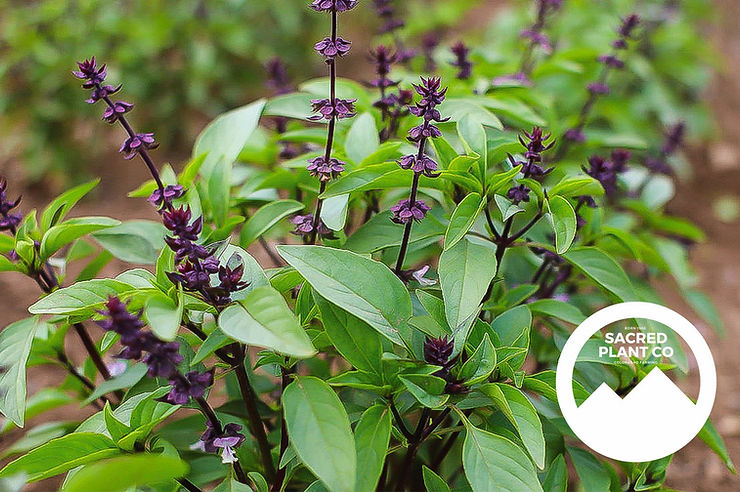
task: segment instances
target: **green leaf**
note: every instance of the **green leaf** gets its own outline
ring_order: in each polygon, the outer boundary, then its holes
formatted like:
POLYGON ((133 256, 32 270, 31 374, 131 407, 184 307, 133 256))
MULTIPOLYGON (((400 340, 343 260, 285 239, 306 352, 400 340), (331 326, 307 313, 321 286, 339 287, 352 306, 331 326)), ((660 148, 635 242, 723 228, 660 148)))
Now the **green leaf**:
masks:
POLYGON ((232 338, 248 345, 255 345, 268 348, 284 354, 300 358, 312 357, 316 351, 306 333, 280 293, 271 287, 263 286, 255 289, 239 304, 233 304, 221 312, 218 322, 221 331, 232 338))
POLYGON ((706 445, 716 453, 723 461, 726 466, 732 473, 736 473, 735 467, 723 440, 709 418, 698 435, 706 445))
POLYGON ((543 433, 542 424, 536 410, 532 404, 522 392, 513 386, 497 383, 490 383, 482 386, 480 390, 493 399, 506 417, 514 426, 519 434, 525 447, 538 467, 543 470, 545 463, 545 439, 543 433))
POLYGON ((487 139, 485 130, 481 121, 473 116, 465 115, 456 124, 457 131, 464 145, 467 154, 475 154, 480 155, 478 171, 474 173, 481 182, 485 182, 487 167, 487 139))
POLYGON ((179 302, 175 302, 168 296, 160 292, 155 292, 146 302, 144 312, 145 317, 154 334, 160 339, 166 341, 174 341, 181 323, 183 313, 184 305, 181 294, 179 302))
POLYGON ((578 476, 584 489, 590 491, 606 491, 610 490, 611 480, 601 461, 600 461, 589 452, 583 449, 569 446, 567 446, 567 451, 572 460, 578 476))
POLYGON ((94 239, 105 249, 111 253, 117 258, 130 263, 151 265, 155 264, 160 252, 165 245, 164 237, 168 232, 161 223, 143 220, 126 221, 119 225, 91 234, 94 239))
POLYGON ((272 98, 267 103, 264 110, 264 115, 275 116, 281 116, 298 119, 306 119, 310 116, 311 100, 316 98, 312 94, 302 93, 291 93, 272 98))
POLYGON ((78 466, 108 458, 120 454, 120 450, 110 438, 101 434, 82 432, 75 432, 48 442, 10 463, 0 471, 0 477, 10 476, 20 473, 25 473, 31 482, 36 481, 60 474, 78 466))
POLYGON ((427 492, 451 492, 451 489, 443 479, 426 466, 424 465, 422 469, 423 480, 427 492))
MULTIPOLYGON (((69 393, 57 388, 42 388, 26 400, 25 417, 25 421, 49 411, 77 401, 77 399, 72 397, 69 393)), ((15 426, 12 420, 8 418, 4 422, 0 428, 0 435, 1 435, 15 426)))
POLYGON ((66 245, 83 236, 93 232, 119 225, 121 221, 105 217, 85 217, 72 219, 52 227, 45 233, 41 241, 40 254, 42 261, 50 258, 53 254, 66 245))
POLYGON ((254 213, 245 224, 242 229, 239 242, 240 246, 245 249, 252 243, 287 216, 303 209, 305 207, 302 203, 292 200, 278 200, 267 204, 263 206, 254 213))
POLYGON ((11 324, 0 332, 0 365, 3 369, 0 373, 0 412, 15 423, 19 427, 24 427, 26 404, 26 367, 35 334, 39 326, 39 319, 37 315, 11 324))
MULTIPOLYGON (((405 226, 390 221, 391 211, 384 211, 374 216, 350 236, 344 245, 346 249, 359 253, 370 253, 401 244, 405 226)), ((433 215, 429 214, 425 219, 413 227, 410 235, 409 244, 436 236, 442 236, 445 232, 445 226, 436 219, 433 215)))
POLYGON ((355 429, 354 436, 356 446, 358 467, 355 492, 374 492, 378 483, 384 465, 390 438, 392 425, 390 411, 388 407, 381 405, 374 405, 364 412, 355 429))
POLYGON ((349 194, 343 194, 326 198, 323 202, 322 210, 320 215, 321 219, 328 228, 335 231, 341 231, 345 226, 348 210, 349 198, 349 194))
POLYGON ((323 297, 366 322, 394 343, 403 345, 401 333, 408 329, 407 322, 412 314, 412 306, 409 294, 402 282, 383 264, 348 251, 318 246, 294 246, 282 245, 277 248, 282 257, 301 274, 312 287, 323 297))
POLYGON ((380 144, 379 137, 379 133, 373 117, 371 113, 363 113, 356 117, 346 136, 344 146, 346 156, 356 164, 361 162, 367 157, 377 150, 380 144))
POLYGON ((483 339, 474 352, 461 368, 459 374, 459 378, 464 381, 466 385, 473 385, 487 379, 496 366, 496 352, 495 348, 490 340, 488 333, 486 333, 483 339))
POLYGON ((122 373, 108 380, 104 381, 99 385, 95 389, 82 403, 82 405, 87 405, 102 396, 115 391, 133 387, 137 383, 146 376, 147 368, 146 364, 141 363, 137 363, 127 369, 122 373))
POLYGON ((543 492, 533 465, 529 458, 516 444, 505 438, 475 427, 466 420, 464 421, 467 432, 463 446, 463 466, 466 477, 474 492, 528 492, 543 492))
POLYGON ((408 374, 404 375, 399 375, 399 379, 415 399, 422 405, 429 408, 438 408, 444 405, 449 399, 449 395, 445 394, 446 381, 442 378, 426 374, 408 374))
POLYGON ((501 121, 480 102, 484 97, 476 96, 470 96, 466 97, 448 97, 438 108, 441 113, 447 117, 450 117, 451 121, 458 122, 466 118, 475 123, 499 129, 504 129, 501 121))
POLYGON ((321 313, 322 324, 329 338, 338 351, 351 365, 360 370, 382 376, 382 356, 383 350, 382 341, 378 332, 360 319, 329 302, 319 295, 315 295, 315 301, 321 313))
POLYGON ((494 249, 481 241, 471 238, 466 238, 442 253, 439 262, 439 277, 443 295, 447 320, 449 325, 453 330, 457 329, 478 312, 482 300, 497 270, 497 263, 494 249))
POLYGON ((291 444, 306 467, 324 483, 331 492, 354 492, 356 479, 357 457, 354 438, 346 412, 341 402, 329 385, 316 377, 299 377, 286 388, 282 399, 284 416, 291 444))
POLYGON ((15 238, 9 235, 3 234, 0 237, 0 254, 8 253, 14 249, 15 245, 15 238))
POLYGON ((76 204, 76 203, 91 191, 100 182, 100 178, 77 186, 65 192, 53 200, 45 209, 42 213, 39 226, 42 232, 46 232, 52 227, 60 222, 76 204))
POLYGON ((593 247, 578 247, 572 249, 562 256, 599 285, 615 295, 623 301, 629 301, 638 300, 630 281, 623 269, 613 258, 597 248, 593 247))
POLYGON ((590 176, 570 176, 564 178, 549 190, 549 195, 552 197, 559 195, 566 197, 573 197, 583 195, 594 195, 596 196, 605 194, 603 188, 599 182, 590 176))
POLYGON ((132 285, 112 279, 95 279, 77 283, 65 288, 57 290, 30 306, 28 311, 34 314, 80 314, 87 313, 92 314, 94 310, 105 302, 109 296, 116 296, 136 290, 132 285))
POLYGON ((558 254, 563 254, 569 249, 575 237, 577 229, 577 221, 575 212, 568 200, 560 196, 554 196, 547 201, 549 219, 555 235, 556 250, 558 254))
POLYGON ((219 329, 214 329, 198 349, 194 357, 190 362, 192 366, 201 362, 218 349, 232 343, 232 340, 228 337, 219 329))
POLYGON ((566 302, 550 299, 542 299, 526 304, 532 314, 544 316, 554 317, 575 325, 578 325, 586 319, 586 316, 575 306, 566 302))
POLYGON ((552 462, 543 482, 543 488, 549 492, 567 492, 568 488, 568 474, 564 456, 560 453, 552 462))
POLYGON ((321 194, 321 198, 327 198, 352 192, 357 192, 390 187, 403 187, 409 180, 408 173, 398 172, 403 170, 399 169, 397 164, 395 163, 381 163, 359 168, 345 174, 337 180, 330 182, 325 191, 321 194), (396 176, 403 178, 396 181, 392 178, 396 176))
POLYGON ((486 203, 478 193, 469 193, 458 205, 452 215, 445 236, 444 250, 448 250, 457 244, 467 233, 473 225, 486 203))
POLYGON ((85 466, 69 477, 62 489, 63 492, 87 492, 95 490, 104 490, 108 492, 128 491, 133 487, 144 485, 151 485, 170 481, 185 475, 189 468, 187 463, 176 457, 146 453, 116 457, 85 466))

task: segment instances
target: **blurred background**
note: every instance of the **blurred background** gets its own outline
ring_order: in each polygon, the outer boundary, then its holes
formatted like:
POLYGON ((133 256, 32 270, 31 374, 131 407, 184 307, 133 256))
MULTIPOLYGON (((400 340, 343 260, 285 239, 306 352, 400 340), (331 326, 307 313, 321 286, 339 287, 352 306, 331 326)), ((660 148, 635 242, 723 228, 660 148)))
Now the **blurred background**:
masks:
MULTIPOLYGON (((138 106, 133 118, 139 131, 154 131, 163 146, 157 151, 158 162, 171 161, 176 168, 189 156, 194 138, 208 121, 225 110, 274 93, 266 84, 266 64, 277 55, 286 63, 288 81, 294 85, 325 72, 312 46, 327 30, 322 16, 312 15, 307 0, 0 0, 0 174, 8 177, 12 194, 23 193, 25 212, 44 203, 63 188, 94 176, 103 176, 102 184, 75 213, 151 219, 151 209, 143 200, 127 199, 125 194, 146 179, 146 169, 123 160, 117 152, 121 137, 120 128, 105 129, 97 110, 84 103, 84 94, 71 73, 75 61, 92 55, 109 64, 109 80, 124 82, 124 98, 138 106)), ((713 418, 733 457, 740 458, 740 249, 740 0, 612 0, 565 0, 565 8, 604 9, 625 13, 637 5, 653 13, 656 20, 680 7, 700 31, 680 29, 657 31, 654 45, 664 48, 657 66, 664 88, 657 84, 626 100, 612 99, 610 104, 633 104, 635 111, 666 107, 681 108, 680 114, 658 114, 667 121, 686 120, 692 133, 675 196, 666 208, 670 213, 690 218, 707 232, 707 241, 694 247, 692 254, 698 285, 716 302, 727 332, 723 337, 693 319, 703 329, 715 355, 719 376, 719 388, 713 418), (687 101, 663 101, 678 94, 687 101), (684 84, 678 89, 672 86, 678 79, 684 84)), ((412 62, 421 70, 427 53, 444 60, 451 43, 461 39, 474 48, 477 62, 495 65, 500 47, 518 43, 518 30, 532 22, 531 0, 398 0, 392 3, 405 23, 401 41, 420 55, 412 62)), ((693 443, 677 455, 669 471, 668 485, 680 490, 740 490, 740 483, 702 443, 693 443)), ((4 275, 0 278, 0 325, 19 319, 37 295, 35 286, 4 275)), ((374 1, 362 0, 356 15, 341 18, 343 33, 359 47, 369 47, 383 26, 374 1)), ((372 70, 364 49, 355 49, 342 64, 342 73, 358 80, 369 80, 372 70)), ((584 16, 574 25, 561 25, 558 29, 577 30, 592 21, 584 16)), ((682 312, 692 312, 676 297, 668 305, 682 312)), ((76 409, 62 409, 59 418, 74 418, 76 409)), ((34 393, 33 376, 29 381, 29 393, 34 393)))

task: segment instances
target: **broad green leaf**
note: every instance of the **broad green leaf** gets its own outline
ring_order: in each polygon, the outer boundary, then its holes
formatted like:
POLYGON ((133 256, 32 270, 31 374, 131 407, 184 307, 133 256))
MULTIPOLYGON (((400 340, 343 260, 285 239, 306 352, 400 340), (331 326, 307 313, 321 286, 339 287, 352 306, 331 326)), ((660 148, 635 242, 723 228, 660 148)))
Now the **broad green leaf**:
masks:
POLYGON ((711 449, 719 456, 730 471, 735 473, 735 467, 723 440, 709 418, 698 435, 707 446, 711 449))
POLYGON ((374 492, 378 483, 385 461, 392 428, 390 411, 387 406, 379 405, 374 405, 364 412, 355 429, 354 435, 357 452, 357 475, 355 492, 374 492))
POLYGON ((130 263, 151 265, 155 264, 160 252, 165 245, 164 237, 168 232, 161 223, 142 220, 126 221, 119 225, 91 234, 94 239, 105 249, 111 253, 117 258, 130 263))
MULTIPOLYGON (((346 249, 359 253, 370 253, 401 244, 405 226, 390 221, 391 212, 385 211, 374 216, 350 236, 344 245, 346 249)), ((445 232, 445 227, 434 215, 428 214, 426 218, 412 228, 409 244, 436 236, 442 236, 445 232)))
POLYGON ((575 212, 568 200, 560 196, 554 196, 547 201, 550 223, 555 234, 555 240, 556 250, 558 254, 562 254, 569 249, 575 237, 577 229, 577 221, 575 212))
POLYGON ((298 119, 307 119, 311 114, 311 100, 316 98, 312 94, 302 93, 291 93, 272 98, 267 102, 264 110, 264 114, 270 116, 280 116, 298 119))
MULTIPOLYGON (((59 407, 78 401, 77 399, 72 397, 69 393, 57 388, 42 388, 27 399, 25 411, 25 421, 59 407)), ((0 436, 8 430, 15 427, 14 422, 8 417, 0 427, 0 436)), ((0 333, 0 340, 2 335, 0 333)))
POLYGON ((318 246, 293 246, 283 245, 276 248, 282 257, 302 275, 321 296, 366 322, 394 343, 403 345, 401 333, 408 329, 407 322, 413 313, 410 296, 402 282, 383 264, 348 251, 318 246))
POLYGON ((521 170, 522 166, 518 165, 510 170, 495 174, 488 178, 487 193, 489 195, 500 192, 509 187, 512 180, 521 170))
POLYGON ((10 476, 20 473, 25 473, 30 481, 36 481, 63 473, 78 466, 97 461, 117 455, 121 452, 114 442, 108 437, 101 434, 85 432, 75 432, 48 442, 10 463, 0 471, 0 477, 10 476))
POLYGON ((464 381, 466 385, 473 385, 487 379, 496 366, 496 350, 486 332, 483 339, 469 359, 465 361, 459 372, 459 378, 464 381))
POLYGON ((26 367, 35 334, 39 326, 39 319, 37 315, 14 323, 0 331, 0 383, 0 412, 15 423, 19 427, 23 427, 24 423, 26 407, 26 367))
POLYGON ((176 457, 144 453, 112 458, 85 466, 69 477, 62 489, 63 492, 88 492, 96 490, 110 492, 126 491, 133 487, 144 485, 152 485, 169 481, 184 476, 189 468, 187 463, 176 457))
POLYGON ((211 491, 214 492, 253 492, 255 489, 258 492, 269 492, 269 487, 264 477, 258 472, 249 472, 247 475, 249 479, 254 485, 254 489, 252 488, 247 484, 242 483, 236 480, 233 476, 229 476, 211 491))
POLYGON ((590 491, 606 491, 610 490, 611 480, 601 461, 589 452, 583 449, 569 446, 567 446, 567 451, 571 458, 577 474, 584 489, 590 491))
POLYGON ((382 376, 382 341, 378 332, 371 327, 365 322, 344 310, 329 302, 319 295, 315 295, 315 301, 321 313, 322 324, 330 340, 340 354, 357 369, 382 376))
POLYGON ((95 188, 101 179, 94 180, 77 186, 65 192, 53 200, 45 209, 41 215, 39 226, 42 232, 45 232, 65 218, 65 217, 74 205, 94 188, 95 188))
POLYGON ((535 463, 540 469, 544 468, 545 462, 545 439, 543 433, 542 424, 535 408, 523 393, 515 387, 506 384, 490 383, 482 386, 480 390, 493 399, 506 417, 514 426, 519 434, 525 447, 530 454, 535 463))
POLYGON ((564 258, 603 288, 614 294, 623 301, 629 301, 638 300, 630 281, 623 269, 613 258, 597 248, 593 247, 578 247, 572 249, 563 255, 564 258))
POLYGON ((458 205, 452 215, 445 236, 444 250, 448 250, 457 244, 467 233, 473 225, 486 203, 478 193, 471 193, 464 198, 458 205))
POLYGON ((569 303, 552 299, 540 299, 533 302, 526 304, 532 314, 544 316, 554 317, 575 325, 581 324, 587 317, 581 312, 579 308, 569 303))
POLYGON ((280 293, 270 286, 257 287, 243 300, 238 304, 233 304, 222 311, 218 321, 221 331, 236 340, 249 345, 255 345, 268 348, 284 354, 300 358, 312 357, 316 351, 306 333, 280 293))
POLYGON ((0 254, 0 272, 13 271, 17 271, 17 269, 16 264, 11 261, 6 257, 0 254))
POLYGON ((528 456, 514 443, 503 437, 475 427, 467 421, 464 421, 467 432, 463 446, 463 454, 462 458, 465 475, 474 492, 543 492, 533 465, 528 456))
POLYGON ((366 157, 360 162, 359 167, 364 167, 388 161, 389 160, 394 160, 402 155, 399 150, 403 144, 400 142, 385 142, 380 145, 378 149, 366 157))
POLYGON ((466 97, 448 97, 438 108, 440 112, 454 122, 458 122, 466 118, 473 122, 483 125, 499 129, 504 129, 501 121, 481 103, 482 96, 470 96, 466 97))
POLYGON ((263 206, 254 213, 244 225, 241 232, 239 243, 242 248, 246 248, 284 218, 289 215, 297 212, 305 208, 302 203, 292 200, 278 200, 267 204, 263 206))
POLYGON ((121 221, 105 217, 84 217, 82 218, 74 218, 52 227, 45 234, 41 241, 40 254, 42 261, 50 258, 53 254, 66 245, 83 236, 93 232, 119 225, 121 221))
POLYGON ((371 113, 364 113, 357 116, 354 120, 346 136, 344 145, 345 153, 355 164, 359 164, 367 157, 377 150, 380 144, 379 137, 379 133, 373 117, 371 113))
POLYGON ((449 399, 449 395, 445 394, 446 381, 442 378, 426 374, 407 374, 403 375, 399 375, 399 379, 415 399, 422 405, 429 408, 438 408, 445 404, 449 399))
POLYGON ((34 314, 70 314, 91 313, 98 307, 106 301, 109 296, 117 296, 136 290, 132 285, 112 279, 95 279, 78 283, 55 291, 30 306, 28 311, 34 314))
POLYGON ((81 404, 85 405, 89 404, 98 398, 112 392, 133 387, 137 383, 146 376, 147 368, 146 364, 141 363, 137 363, 127 369, 122 373, 114 377, 99 384, 81 404))
POLYGON ((454 247, 442 252, 439 263, 439 277, 443 295, 447 320, 449 325, 453 330, 457 329, 478 312, 482 300, 488 288, 496 273, 497 265, 495 254, 495 249, 475 239, 467 238, 458 242, 454 247))
POLYGON ((549 492, 567 492, 568 488, 568 474, 564 456, 560 453, 552 462, 549 467, 548 471, 543 482, 543 488, 549 492))
POLYGON ((532 110, 528 105, 524 103, 518 98, 500 93, 494 93, 490 96, 480 99, 480 103, 486 107, 510 119, 529 125, 546 126, 547 122, 532 110))
POLYGON ((214 329, 208 336, 198 349, 195 355, 191 361, 191 366, 201 362, 218 349, 230 344, 233 341, 219 329, 214 329))
POLYGON ((341 195, 333 196, 324 200, 320 215, 321 219, 328 228, 335 231, 341 231, 344 227, 347 217, 349 201, 349 194, 345 194, 341 195))
MULTIPOLYGON (((395 173, 400 170, 395 162, 393 163, 382 163, 371 165, 357 169, 345 174, 337 180, 330 182, 321 197, 326 198, 352 192, 364 191, 379 188, 378 183, 388 181, 388 177, 398 174, 405 177, 407 173, 395 173)), ((407 180, 397 182, 396 186, 401 187, 406 183, 407 180)))
POLYGON ((332 492, 354 492, 357 466, 357 455, 354 438, 346 412, 339 398, 329 385, 317 378, 299 376, 286 388, 282 399, 284 416, 291 444, 301 460, 327 487, 332 492))
POLYGON ((425 487, 427 492, 451 492, 451 489, 443 479, 426 466, 422 466, 422 474, 425 487))
POLYGON ((573 197, 583 195, 604 195, 604 190, 600 183, 590 176, 570 176, 563 179, 549 190, 549 195, 552 197, 559 195, 566 197, 573 197))
POLYGON ((184 302, 180 294, 180 302, 175 302, 168 296, 160 292, 155 292, 146 302, 144 312, 145 317, 154 334, 161 340, 170 341, 174 340, 181 323, 184 306, 184 302))

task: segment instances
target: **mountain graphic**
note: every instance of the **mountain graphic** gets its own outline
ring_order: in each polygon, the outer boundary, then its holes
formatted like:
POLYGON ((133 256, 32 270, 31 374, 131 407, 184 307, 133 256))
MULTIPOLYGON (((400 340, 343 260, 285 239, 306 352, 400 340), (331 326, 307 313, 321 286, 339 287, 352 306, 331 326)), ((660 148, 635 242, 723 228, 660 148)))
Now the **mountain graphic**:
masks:
POLYGON ((578 420, 575 426, 581 432, 598 440, 610 449, 628 451, 653 446, 657 443, 667 446, 667 441, 680 440, 682 434, 675 431, 692 421, 697 407, 657 366, 625 397, 621 398, 608 386, 604 383, 581 404, 577 411, 578 420))

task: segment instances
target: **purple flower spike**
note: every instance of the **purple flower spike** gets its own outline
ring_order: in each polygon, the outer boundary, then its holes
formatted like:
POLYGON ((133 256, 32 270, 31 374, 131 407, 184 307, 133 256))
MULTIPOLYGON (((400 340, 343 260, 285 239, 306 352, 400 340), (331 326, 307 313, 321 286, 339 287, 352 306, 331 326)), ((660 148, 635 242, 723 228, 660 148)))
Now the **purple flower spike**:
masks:
POLYGON ((324 182, 338 178, 345 169, 344 167, 345 163, 335 158, 326 159, 325 156, 319 156, 310 160, 307 169, 311 176, 318 177, 320 181, 324 182))
POLYGON ((7 182, 4 178, 0 178, 0 231, 6 231, 4 230, 14 231, 20 223, 22 218, 19 214, 10 213, 11 210, 18 206, 21 200, 20 196, 13 201, 8 200, 6 197, 7 182))
POLYGON ((565 139, 571 141, 579 143, 585 142, 586 138, 584 133, 577 129, 574 128, 567 130, 564 136, 565 139))
POLYGON ((132 159, 137 153, 143 149, 155 149, 160 145, 155 141, 153 133, 141 133, 133 135, 133 137, 128 137, 123 143, 119 151, 124 154, 124 159, 132 159))
POLYGON ((450 362, 450 358, 454 349, 454 343, 446 336, 438 338, 427 338, 424 344, 424 360, 430 364, 443 367, 447 367, 450 362))
POLYGON ((468 60, 469 49, 461 40, 452 46, 451 50, 457 59, 451 64, 459 69, 457 76, 457 78, 462 80, 469 79, 472 74, 472 68, 473 64, 468 60))
POLYGON ((428 211, 431 210, 424 201, 418 200, 412 205, 409 199, 405 199, 389 209, 393 213, 392 221, 399 224, 406 224, 412 221, 419 221, 423 219, 428 211))
POLYGON ((530 199, 529 195, 530 189, 524 185, 519 185, 513 187, 509 189, 507 193, 507 197, 511 200, 516 203, 521 202, 528 202, 530 199))
MULTIPOLYGON (((291 233, 302 236, 308 236, 314 232, 314 225, 313 227, 314 217, 311 213, 306 215, 297 215, 289 221, 296 226, 293 232, 291 233)), ((333 239, 334 237, 333 231, 326 226, 323 221, 319 221, 317 230, 317 234, 321 237, 329 239, 333 239)))
POLYGON ((341 119, 355 117, 355 109, 354 104, 357 99, 344 99, 336 98, 333 105, 328 98, 326 99, 319 99, 311 101, 313 107, 312 110, 321 114, 307 118, 310 120, 315 121, 323 119, 330 120, 333 118, 341 119))
POLYGON ((333 58, 336 56, 343 56, 349 52, 351 46, 351 42, 347 41, 340 37, 337 37, 335 42, 328 36, 314 45, 314 48, 318 53, 327 58, 333 58))
POLYGON ((86 89, 91 89, 97 84, 102 84, 107 75, 106 65, 104 64, 98 67, 94 56, 89 59, 77 63, 79 70, 72 72, 74 76, 82 80, 86 80, 82 87, 86 89))
POLYGON ((167 185, 164 190, 156 189, 147 200, 151 203, 162 209, 168 204, 171 204, 173 200, 180 198, 186 193, 182 185, 167 185))
POLYGON ((342 12, 350 10, 358 4, 357 0, 314 0, 310 5, 311 8, 319 12, 324 11, 331 11, 342 12))
POLYGON ((588 84, 587 89, 590 93, 598 95, 605 95, 609 93, 609 87, 605 83, 596 82, 588 84))
POLYGON ((162 400, 174 405, 186 405, 190 400, 190 398, 200 398, 204 396, 206 391, 213 383, 213 371, 208 371, 201 373, 197 371, 190 371, 183 377, 179 375, 170 381, 171 390, 162 400))
POLYGON ((130 111, 134 106, 133 104, 123 101, 116 101, 111 108, 107 106, 103 114, 102 119, 111 124, 115 123, 119 118, 122 115, 130 111))
POLYGON ((419 173, 432 178, 439 176, 439 173, 434 172, 438 170, 438 164, 432 159, 426 155, 423 155, 419 160, 415 155, 411 154, 403 157, 399 160, 397 162, 402 169, 410 169, 417 173, 419 173))

